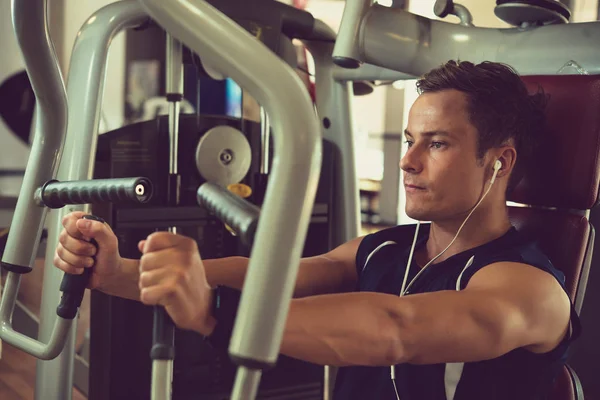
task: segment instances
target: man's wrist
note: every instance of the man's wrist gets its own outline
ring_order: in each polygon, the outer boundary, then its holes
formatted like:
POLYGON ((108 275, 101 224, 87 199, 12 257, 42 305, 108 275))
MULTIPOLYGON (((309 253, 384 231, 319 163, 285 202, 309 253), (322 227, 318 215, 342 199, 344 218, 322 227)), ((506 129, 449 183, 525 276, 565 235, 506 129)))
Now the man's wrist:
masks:
POLYGON ((206 337, 210 336, 213 332, 217 324, 217 320, 214 316, 215 288, 211 287, 207 291, 207 297, 205 301, 206 306, 208 310, 202 320, 199 320, 199 326, 195 330, 202 335, 206 337))
POLYGON ((123 258, 120 256, 118 265, 113 268, 116 272, 109 275, 102 275, 98 286, 94 288, 106 294, 110 295, 139 301, 139 260, 123 258))

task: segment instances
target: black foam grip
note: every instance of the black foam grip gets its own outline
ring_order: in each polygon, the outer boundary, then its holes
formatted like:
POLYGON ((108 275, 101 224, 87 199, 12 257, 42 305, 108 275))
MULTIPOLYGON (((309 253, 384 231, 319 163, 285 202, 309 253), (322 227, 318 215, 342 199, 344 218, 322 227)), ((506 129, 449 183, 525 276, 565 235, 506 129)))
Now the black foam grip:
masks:
MULTIPOLYGON (((63 293, 57 309, 57 315, 66 319, 73 319, 77 314, 78 309, 80 306, 87 286, 88 286, 92 273, 92 268, 84 268, 83 273, 78 275, 65 273, 61 282, 60 289, 63 293)), ((86 215, 81 218, 99 221, 103 223, 106 221, 99 217, 91 215, 86 215)), ((91 242, 97 249, 99 244, 92 238, 91 242)))
POLYGON ((100 179, 94 180, 60 182, 56 181, 50 181, 40 188, 40 200, 46 207, 53 208, 60 208, 69 204, 83 204, 104 203, 108 202, 115 203, 129 202, 140 203, 144 203, 150 200, 153 191, 151 181, 143 177, 134 177, 132 178, 100 179))
POLYGON ((232 228, 247 246, 251 246, 253 242, 260 214, 260 208, 244 199, 217 185, 212 183, 206 183, 201 185, 197 192, 197 202, 218 217, 222 221, 232 228))
POLYGON ((152 360, 173 360, 175 356, 174 339, 175 328, 171 319, 164 308, 160 306, 156 306, 154 309, 153 332, 153 343, 150 356, 152 360))

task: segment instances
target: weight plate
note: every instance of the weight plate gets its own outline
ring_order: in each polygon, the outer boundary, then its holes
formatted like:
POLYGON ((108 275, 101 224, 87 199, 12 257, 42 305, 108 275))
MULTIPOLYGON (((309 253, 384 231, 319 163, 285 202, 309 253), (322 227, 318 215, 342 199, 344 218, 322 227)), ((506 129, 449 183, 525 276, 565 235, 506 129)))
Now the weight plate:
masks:
POLYGON ((198 144, 196 150, 196 165, 200 174, 205 180, 219 185, 223 187, 240 182, 245 177, 249 170, 251 162, 251 150, 249 142, 243 134, 238 130, 232 127, 223 125, 215 127, 209 130, 203 135, 198 144))

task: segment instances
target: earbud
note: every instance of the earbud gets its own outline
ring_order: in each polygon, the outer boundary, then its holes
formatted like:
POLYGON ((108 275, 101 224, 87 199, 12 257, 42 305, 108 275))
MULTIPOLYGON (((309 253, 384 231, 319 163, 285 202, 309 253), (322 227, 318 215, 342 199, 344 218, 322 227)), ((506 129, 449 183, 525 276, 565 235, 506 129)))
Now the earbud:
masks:
POLYGON ((498 172, 502 167, 502 162, 498 159, 497 159, 494 164, 494 168, 493 166, 494 172, 491 181, 490 180, 490 185, 492 185, 495 181, 498 172))
POLYGON ((495 161, 494 166, 494 170, 497 171, 501 169, 502 167, 502 163, 499 159, 495 161))

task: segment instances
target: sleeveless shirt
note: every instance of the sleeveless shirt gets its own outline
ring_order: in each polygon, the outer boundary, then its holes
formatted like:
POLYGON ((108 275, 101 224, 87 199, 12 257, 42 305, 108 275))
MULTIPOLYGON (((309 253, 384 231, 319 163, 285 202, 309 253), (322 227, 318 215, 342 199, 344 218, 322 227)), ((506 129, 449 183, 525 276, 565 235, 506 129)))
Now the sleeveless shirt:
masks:
MULTIPOLYGON (((501 400, 544 400, 552 388, 553 381, 565 363, 570 343, 579 335, 580 326, 578 317, 572 306, 570 332, 557 347, 548 353, 536 354, 520 348, 494 359, 476 362, 427 365, 400 364, 396 366, 396 382, 401 400, 468 400, 472 399, 501 400)), ((498 262, 516 262, 531 265, 553 275, 565 290, 564 274, 554 267, 550 261, 535 244, 523 238, 515 228, 511 228, 508 232, 495 240, 452 256, 442 262, 431 265, 425 269, 411 287, 407 295, 445 290, 461 290, 465 288, 474 274, 486 266, 498 262)), ((401 288, 416 225, 404 225, 386 229, 364 237, 357 252, 356 265, 359 279, 357 291, 386 293, 398 295, 401 288)), ((339 368, 334 394, 334 400, 396 399, 389 367, 372 367, 355 366, 339 368)), ((429 235, 430 224, 421 224, 416 249, 424 245, 429 235)), ((408 283, 414 278, 420 269, 413 260, 409 270, 408 283)))

